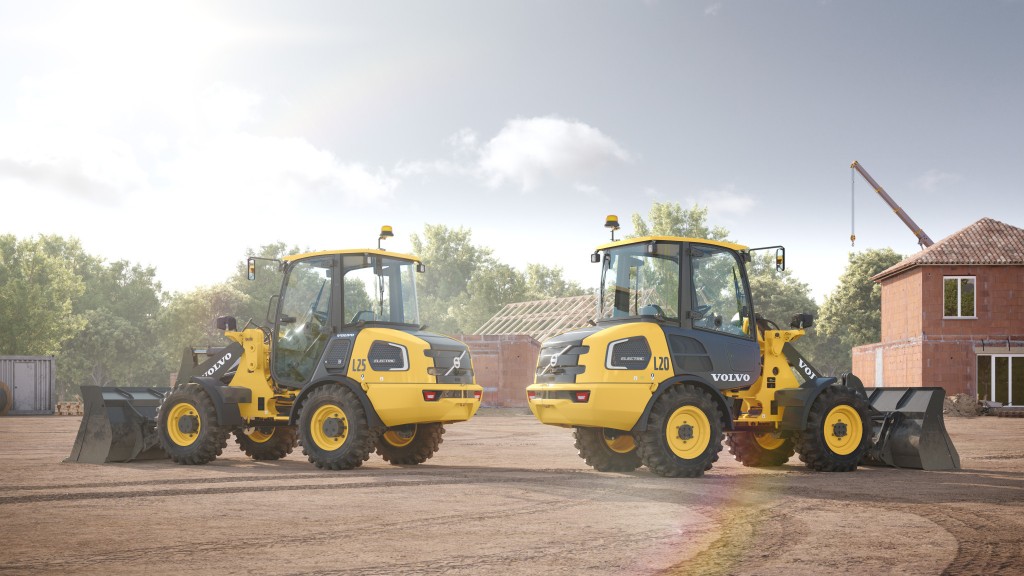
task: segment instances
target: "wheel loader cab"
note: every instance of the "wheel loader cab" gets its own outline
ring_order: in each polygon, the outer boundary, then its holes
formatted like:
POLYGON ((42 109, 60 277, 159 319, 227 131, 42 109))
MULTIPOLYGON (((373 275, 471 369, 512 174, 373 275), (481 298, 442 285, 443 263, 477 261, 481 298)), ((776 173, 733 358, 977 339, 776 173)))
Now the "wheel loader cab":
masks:
POLYGON ((418 330, 420 325, 417 305, 415 275, 422 265, 415 261, 396 255, 381 252, 321 254, 286 261, 284 278, 275 322, 272 367, 274 379, 284 387, 301 388, 312 379, 329 341, 340 338, 340 333, 349 333, 349 340, 354 340, 355 331, 368 327, 383 327, 410 332, 418 330))

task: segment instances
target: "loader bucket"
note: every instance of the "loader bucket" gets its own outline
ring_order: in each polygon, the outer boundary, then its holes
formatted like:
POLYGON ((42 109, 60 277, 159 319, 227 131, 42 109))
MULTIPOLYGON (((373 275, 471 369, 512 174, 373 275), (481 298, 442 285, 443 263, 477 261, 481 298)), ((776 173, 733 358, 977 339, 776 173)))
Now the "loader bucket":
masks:
POLYGON ((63 461, 95 464, 166 458, 167 456, 160 447, 156 430, 156 414, 160 403, 171 388, 113 387, 81 386, 81 393, 84 406, 84 413, 78 434, 70 456, 63 461))
POLYGON ((864 464, 881 465, 928 470, 949 470, 960 469, 959 456, 944 426, 943 411, 944 389, 939 387, 915 387, 911 388, 884 388, 866 389, 871 407, 874 437, 874 442, 864 459, 864 464))

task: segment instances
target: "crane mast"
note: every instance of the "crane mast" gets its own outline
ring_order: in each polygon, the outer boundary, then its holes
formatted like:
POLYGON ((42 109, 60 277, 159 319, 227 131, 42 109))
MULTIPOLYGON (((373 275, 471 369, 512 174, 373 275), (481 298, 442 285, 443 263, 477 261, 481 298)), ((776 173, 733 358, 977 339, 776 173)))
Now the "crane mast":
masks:
MULTIPOLYGON (((857 171, 873 188, 883 200, 901 220, 915 235, 918 239, 918 244, 924 248, 932 246, 934 242, 892 198, 867 172, 857 160, 851 164, 851 168, 857 171)), ((851 234, 851 240, 856 238, 851 234)))

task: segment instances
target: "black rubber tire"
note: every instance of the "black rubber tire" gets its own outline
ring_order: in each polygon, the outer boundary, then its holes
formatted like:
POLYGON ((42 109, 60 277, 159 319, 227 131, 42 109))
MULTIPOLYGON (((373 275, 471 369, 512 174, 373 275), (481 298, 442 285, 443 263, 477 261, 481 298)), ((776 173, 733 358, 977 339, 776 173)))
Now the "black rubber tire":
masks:
POLYGON ((299 408, 299 434, 304 453, 310 462, 322 469, 339 470, 353 469, 362 465, 371 455, 378 432, 369 428, 365 412, 358 398, 350 389, 340 384, 326 384, 312 391, 299 408), (343 411, 346 422, 346 438, 338 448, 323 447, 317 444, 311 430, 311 421, 315 413, 321 408, 330 405, 343 411))
POLYGON ((431 423, 414 425, 413 437, 409 443, 403 446, 397 446, 388 441, 386 435, 390 429, 382 432, 376 443, 376 453, 393 465, 415 465, 423 463, 434 455, 443 441, 444 427, 442 423, 431 423))
POLYGON ((795 449, 801 460, 810 468, 818 471, 837 472, 846 472, 855 470, 871 443, 872 426, 869 417, 868 402, 854 391, 846 387, 833 385, 825 389, 815 400, 811 407, 805 429, 794 436, 795 449), (859 415, 862 437, 856 448, 848 454, 838 454, 830 449, 826 440, 825 419, 833 409, 843 405, 851 407, 859 415))
POLYGON ((659 475, 669 477, 701 477, 706 470, 710 470, 717 460, 722 449, 724 417, 718 404, 708 392, 693 384, 680 384, 668 390, 659 397, 651 412, 647 428, 637 439, 639 452, 642 462, 653 472, 659 475), (698 455, 692 458, 680 458, 668 445, 667 428, 670 418, 676 411, 685 406, 696 407, 707 418, 709 426, 707 447, 698 455))
POLYGON ((737 461, 748 467, 763 467, 780 466, 786 463, 795 453, 793 438, 785 438, 783 444, 777 448, 767 449, 758 443, 753 433, 743 431, 731 433, 726 436, 726 442, 729 451, 737 461))
MULTIPOLYGON (((209 463, 219 457, 227 445, 229 429, 218 425, 215 407, 212 400, 198 383, 188 383, 174 389, 165 397, 158 410, 157 417, 157 425, 159 440, 162 448, 174 462, 181 464, 196 465, 209 463), (174 407, 183 403, 188 403, 196 409, 200 423, 195 440, 187 445, 180 445, 173 440, 169 434, 168 416, 174 407)), ((179 426, 175 422, 172 426, 179 426)))
POLYGON ((277 460, 283 458, 292 452, 293 448, 297 445, 298 433, 296 426, 281 426, 266 428, 257 428, 258 432, 264 434, 270 433, 271 437, 261 442, 255 440, 243 430, 234 430, 235 441, 246 455, 255 460, 277 460))
POLYGON ((616 431, 602 428, 584 427, 577 427, 574 432, 575 446, 579 455, 588 465, 601 472, 630 472, 643 465, 634 438, 634 448, 628 452, 617 452, 611 448, 606 440, 608 433, 630 435, 630 432, 616 431))
POLYGON ((11 390, 5 382, 0 381, 0 416, 6 416, 12 407, 13 402, 13 398, 11 390))

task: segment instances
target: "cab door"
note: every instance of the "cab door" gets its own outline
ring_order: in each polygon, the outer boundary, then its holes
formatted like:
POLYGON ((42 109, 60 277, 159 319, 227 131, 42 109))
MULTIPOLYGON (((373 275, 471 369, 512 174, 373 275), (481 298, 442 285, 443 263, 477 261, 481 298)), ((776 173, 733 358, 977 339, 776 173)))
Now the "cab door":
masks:
POLYGON ((285 386, 298 388, 310 381, 331 335, 340 304, 336 295, 335 284, 338 257, 334 254, 307 258, 296 262, 289 268, 283 284, 275 325, 272 353, 272 371, 275 381, 285 386))
MULTIPOLYGON (((703 347, 707 359, 701 361, 702 370, 712 385, 720 389, 750 387, 760 375, 760 351, 758 346, 746 270, 740 255, 732 249, 708 244, 690 243, 687 250, 689 257, 685 259, 681 289, 684 308, 688 308, 683 324, 684 339, 678 339, 672 356, 677 356, 677 349, 685 356, 693 353, 694 348, 703 347), (701 346, 687 340, 691 337, 696 339, 701 346)), ((685 368, 685 358, 675 358, 677 364, 685 368)), ((672 335, 668 335, 671 349, 673 342, 672 335)))

